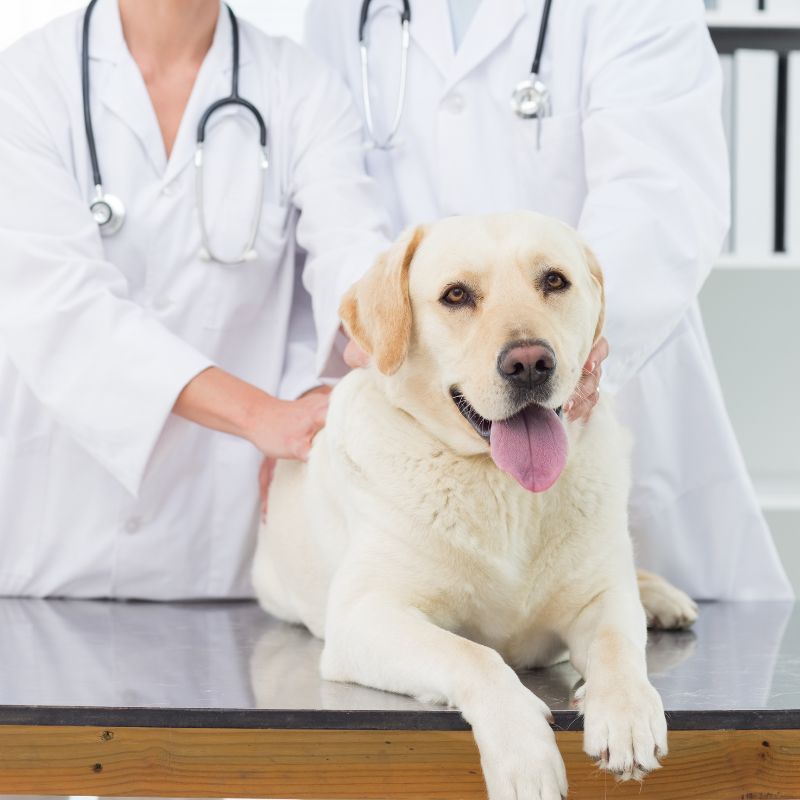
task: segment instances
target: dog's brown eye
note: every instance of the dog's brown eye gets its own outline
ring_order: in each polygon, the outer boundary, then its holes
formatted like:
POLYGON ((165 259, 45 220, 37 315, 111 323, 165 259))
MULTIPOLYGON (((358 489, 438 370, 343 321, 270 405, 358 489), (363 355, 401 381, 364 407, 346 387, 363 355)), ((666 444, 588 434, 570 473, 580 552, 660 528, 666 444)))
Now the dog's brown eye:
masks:
POLYGON ((472 296, 468 289, 460 285, 456 285, 450 287, 441 298, 441 302, 450 306, 462 306, 472 303, 472 296))
POLYGON ((455 303, 459 303, 463 301, 466 295, 466 293, 463 288, 459 287, 454 287, 450 289, 446 296, 447 302, 455 303))
POLYGON ((569 283, 561 273, 553 271, 545 274, 543 281, 543 288, 547 291, 560 291, 566 289, 569 285, 569 283))

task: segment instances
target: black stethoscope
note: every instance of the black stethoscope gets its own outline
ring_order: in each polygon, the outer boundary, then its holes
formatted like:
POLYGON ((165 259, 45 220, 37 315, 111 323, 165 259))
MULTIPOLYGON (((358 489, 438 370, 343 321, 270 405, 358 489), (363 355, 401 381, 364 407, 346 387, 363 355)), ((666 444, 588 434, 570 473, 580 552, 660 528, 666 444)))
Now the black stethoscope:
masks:
MULTIPOLYGON (((358 35, 361 63, 362 95, 369 145, 374 148, 386 150, 392 147, 401 122, 405 102, 410 38, 411 10, 409 0, 402 0, 402 10, 398 11, 401 24, 401 60, 399 85, 395 112, 388 133, 383 139, 379 139, 375 129, 371 100, 368 61, 368 42, 367 31, 372 0, 363 0, 360 13, 358 35)), ((544 0, 543 8, 536 47, 530 73, 514 87, 510 101, 512 111, 522 119, 535 119, 539 122, 551 113, 551 97, 548 87, 539 79, 539 71, 551 9, 552 0, 544 0)))
MULTIPOLYGON (((203 113, 197 126, 195 159, 196 175, 196 194, 199 223, 203 248, 201 254, 204 258, 228 265, 239 264, 255 257, 254 245, 260 223, 264 189, 264 175, 269 165, 267 142, 267 127, 261 114, 253 104, 240 96, 238 91, 239 69, 239 33, 237 19, 230 7, 226 5, 231 24, 232 36, 232 79, 230 95, 214 102, 203 113), (228 105, 237 105, 243 107, 252 114, 258 124, 260 145, 259 168, 262 174, 256 210, 247 243, 241 254, 233 259, 226 259, 214 253, 210 245, 204 214, 203 179, 203 148, 208 120, 219 109, 228 105)), ((109 236, 118 232, 124 223, 126 213, 124 205, 119 198, 104 191, 99 167, 90 109, 89 50, 88 46, 91 14, 98 0, 91 0, 87 7, 83 22, 81 63, 82 73, 83 112, 96 196, 90 203, 90 211, 103 236, 109 236)))

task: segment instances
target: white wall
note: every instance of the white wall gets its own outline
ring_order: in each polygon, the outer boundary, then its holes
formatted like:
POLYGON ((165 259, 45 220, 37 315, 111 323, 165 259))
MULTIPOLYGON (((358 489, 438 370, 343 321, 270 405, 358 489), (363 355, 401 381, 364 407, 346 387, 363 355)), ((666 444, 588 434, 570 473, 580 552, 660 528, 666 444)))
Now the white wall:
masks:
POLYGON ((800 373, 798 355, 800 351, 800 265, 793 269, 771 269, 765 264, 762 269, 740 270, 717 269, 712 273, 701 295, 701 305, 711 347, 730 415, 777 546, 796 593, 800 598, 800 403, 800 373))
MULTIPOLYGON (((26 33, 44 25, 50 20, 86 5, 86 0, 0 0, 0 51, 26 33)), ((271 34, 286 35, 299 40, 302 34, 303 20, 308 0, 228 0, 231 6, 238 15, 250 20, 271 34)))
POLYGON ((298 41, 302 39, 303 22, 308 0, 227 0, 236 14, 251 21, 267 32, 274 35, 285 35, 298 41))

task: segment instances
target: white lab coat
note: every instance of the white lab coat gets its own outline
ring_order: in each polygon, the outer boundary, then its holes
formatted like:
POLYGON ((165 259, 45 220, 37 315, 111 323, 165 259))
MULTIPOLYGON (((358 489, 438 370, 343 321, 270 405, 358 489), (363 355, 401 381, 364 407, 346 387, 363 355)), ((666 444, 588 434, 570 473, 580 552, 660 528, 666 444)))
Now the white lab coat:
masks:
MULTIPOLYGON (((227 14, 221 13, 211 49, 202 65, 169 160, 142 77, 124 42, 116 0, 101 0, 93 14, 90 41, 93 121, 104 187, 127 203, 127 219, 119 235, 102 240, 87 208, 94 191, 82 115, 79 60, 82 12, 69 15, 20 41, 0 56, 0 572, 0 594, 141 597, 156 599, 250 595, 249 565, 257 516, 259 453, 246 441, 204 429, 169 413, 178 394, 189 380, 213 363, 270 392, 292 397, 313 386, 338 328, 337 299, 386 244, 385 217, 363 166, 360 121, 338 76, 292 42, 270 38, 241 20, 241 94, 260 108, 269 128, 270 161, 256 259, 234 268, 201 260, 193 162, 196 126, 203 109, 231 91, 231 28, 227 14), (302 278, 315 299, 315 319, 322 342, 316 362, 307 344, 308 320, 289 318, 297 293, 294 236, 309 254, 302 278)), ((235 256, 243 247, 252 217, 258 171, 258 137, 254 119, 243 109, 226 108, 214 115, 207 129, 205 203, 214 245, 225 255, 235 256)))
MULTIPOLYGON (((612 352, 604 367, 603 391, 617 393, 621 415, 636 437, 630 517, 640 565, 657 570, 698 598, 781 599, 793 596, 761 512, 726 413, 698 309, 697 294, 718 253, 728 221, 727 158, 720 117, 721 74, 704 22, 702 0, 555 0, 540 74, 552 92, 552 116, 541 123, 541 148, 537 150, 537 122, 519 119, 509 108, 511 90, 531 69, 543 0, 483 0, 457 52, 453 50, 447 0, 413 1, 406 107, 395 150, 368 152, 369 171, 379 181, 396 230, 445 215, 527 208, 554 215, 577 227, 593 248, 605 270, 608 302, 606 329, 612 352)), ((308 43, 339 70, 362 106, 357 24, 361 0, 312 0, 307 19, 308 43)), ((369 32, 373 106, 381 134, 394 114, 399 74, 399 25, 395 0, 374 0, 369 32)))

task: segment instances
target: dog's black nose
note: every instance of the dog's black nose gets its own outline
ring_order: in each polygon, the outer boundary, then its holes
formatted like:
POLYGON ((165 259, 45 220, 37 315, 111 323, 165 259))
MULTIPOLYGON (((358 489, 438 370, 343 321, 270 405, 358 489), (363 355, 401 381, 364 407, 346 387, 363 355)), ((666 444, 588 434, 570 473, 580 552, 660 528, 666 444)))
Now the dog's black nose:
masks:
POLYGON ((546 344, 539 342, 515 342, 507 346, 499 356, 497 365, 498 371, 502 377, 520 388, 532 388, 543 385, 551 376, 555 369, 556 359, 553 350, 546 344))

